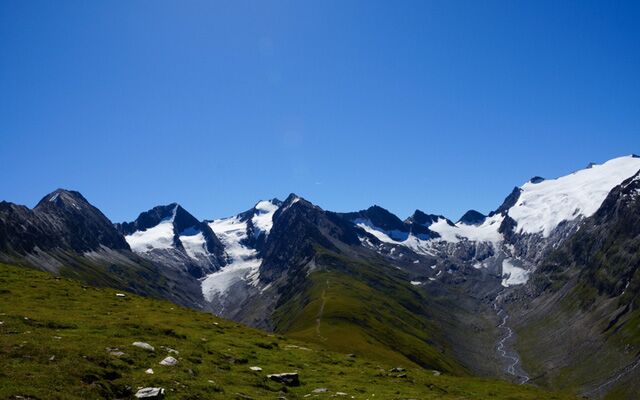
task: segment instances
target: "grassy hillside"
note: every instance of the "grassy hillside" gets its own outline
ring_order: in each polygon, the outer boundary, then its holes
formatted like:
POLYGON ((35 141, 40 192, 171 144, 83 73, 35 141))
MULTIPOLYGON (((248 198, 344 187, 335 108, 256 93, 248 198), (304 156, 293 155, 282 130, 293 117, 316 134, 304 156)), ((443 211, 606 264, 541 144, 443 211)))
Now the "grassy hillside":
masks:
POLYGON ((429 303, 422 292, 413 287, 402 272, 386 265, 379 265, 373 262, 361 262, 325 251, 319 253, 315 259, 317 269, 306 278, 304 290, 300 290, 278 309, 274 318, 277 331, 302 340, 318 343, 333 350, 344 352, 354 352, 374 359, 391 361, 406 366, 418 366, 463 375, 468 373, 454 358, 450 349, 445 347, 446 339, 441 336, 441 331, 428 316, 436 311, 428 308, 429 303))
POLYGON ((0 394, 0 398, 60 399, 127 398, 140 387, 159 386, 167 388, 167 399, 234 398, 276 399, 284 391, 287 399, 301 398, 318 388, 327 388, 329 392, 312 396, 329 397, 339 392, 347 393, 346 398, 374 398, 386 399, 407 398, 436 399, 562 399, 570 397, 545 393, 531 387, 516 386, 504 382, 434 375, 432 371, 414 367, 407 368, 406 376, 388 371, 396 365, 322 350, 318 345, 310 345, 252 329, 163 301, 140 297, 127 293, 125 297, 116 296, 117 291, 84 286, 75 281, 24 268, 0 265, 0 394), (301 382, 300 387, 286 387, 266 379, 266 374, 298 370, 301 382), (179 362, 174 366, 163 366, 158 363, 170 353, 167 348, 176 349, 180 354, 171 353, 179 362), (153 352, 132 346, 133 341, 145 341, 156 348, 153 352), (260 366, 262 371, 252 372, 250 366, 260 366), (155 371, 153 375, 144 373, 149 367, 155 371), (112 353, 117 351, 125 353, 119 356, 112 353))

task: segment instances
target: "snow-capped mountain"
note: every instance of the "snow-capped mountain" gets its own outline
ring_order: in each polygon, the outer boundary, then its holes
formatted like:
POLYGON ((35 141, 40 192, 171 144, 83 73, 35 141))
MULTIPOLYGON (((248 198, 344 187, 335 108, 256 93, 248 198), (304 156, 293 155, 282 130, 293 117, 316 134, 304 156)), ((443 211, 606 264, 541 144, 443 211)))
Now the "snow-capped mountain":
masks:
MULTIPOLYGON (((640 158, 627 155, 554 179, 534 178, 513 190, 496 210, 486 214, 470 209, 458 221, 417 210, 404 221, 378 205, 348 214, 328 211, 293 193, 285 201, 263 200, 247 211, 228 218, 200 221, 176 203, 143 211, 135 221, 115 225, 77 192, 58 190, 44 197, 33 209, 5 202, 0 202, 0 260, 44 269, 97 285, 110 286, 167 299, 257 327, 295 335, 330 345, 357 331, 359 351, 375 351, 378 347, 424 366, 445 370, 472 370, 490 376, 497 364, 485 361, 494 356, 495 312, 508 313, 512 321, 534 327, 547 326, 546 314, 555 313, 554 321, 566 321, 577 329, 558 328, 567 340, 585 332, 596 337, 584 350, 608 358, 612 366, 633 362, 626 337, 607 343, 608 337, 624 330, 608 331, 609 327, 634 322, 639 284, 637 259, 640 194, 640 158), (566 314, 563 292, 572 296, 574 305, 588 305, 566 314), (508 298, 513 310, 497 309, 498 298, 508 298), (589 329, 596 323, 601 334, 589 329), (483 332, 477 337, 465 332, 483 332), (617 341, 627 346, 620 350, 617 341)), ((539 354, 560 349, 574 368, 582 361, 571 354, 572 346, 543 341, 531 344, 539 354)), ((553 355, 528 357, 555 360, 553 355)))
POLYGON ((368 211, 376 208, 344 215, 354 223, 383 242, 402 245, 418 253, 434 255, 460 263, 472 263, 475 268, 489 268, 505 277, 502 282, 504 286, 526 283, 530 271, 541 258, 573 233, 578 228, 580 221, 594 214, 612 189, 640 170, 640 159, 636 156, 627 156, 610 160, 601 165, 591 164, 587 168, 559 178, 546 180, 539 177, 534 178, 514 190, 497 210, 486 216, 476 211, 467 212, 456 224, 442 216, 427 215, 419 211, 402 223, 394 215, 378 219, 369 217, 368 211), (468 258, 471 248, 473 256, 468 258))
POLYGON ((225 264, 222 244, 208 225, 198 220, 177 203, 164 206, 158 206, 148 211, 141 213, 135 221, 116 224, 116 228, 123 234, 132 251, 146 258, 188 273, 197 278, 202 277, 217 270, 225 264))

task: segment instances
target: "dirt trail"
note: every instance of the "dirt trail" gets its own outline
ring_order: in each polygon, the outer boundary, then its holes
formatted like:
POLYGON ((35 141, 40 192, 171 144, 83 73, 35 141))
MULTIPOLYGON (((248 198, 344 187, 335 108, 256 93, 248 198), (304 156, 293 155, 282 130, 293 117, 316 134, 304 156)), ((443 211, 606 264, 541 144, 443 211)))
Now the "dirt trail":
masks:
POLYGON ((326 287, 323 291, 321 296, 322 300, 321 306, 316 319, 316 332, 318 336, 321 340, 325 341, 328 339, 321 335, 320 329, 321 321, 325 306, 326 302, 326 291, 329 286, 329 280, 327 280, 326 283, 326 287))

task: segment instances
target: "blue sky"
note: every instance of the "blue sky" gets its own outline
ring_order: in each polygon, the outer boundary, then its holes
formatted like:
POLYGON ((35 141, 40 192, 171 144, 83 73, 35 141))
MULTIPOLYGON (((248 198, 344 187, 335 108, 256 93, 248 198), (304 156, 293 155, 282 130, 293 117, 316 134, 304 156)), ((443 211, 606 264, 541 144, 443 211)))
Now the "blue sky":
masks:
POLYGON ((376 203, 404 217, 417 208, 456 219, 470 207, 486 212, 497 207, 510 190, 534 175, 554 177, 609 158, 640 151, 640 1, 536 1, 316 1, 187 1, 1 1, 0 5, 0 199, 33 206, 45 194, 59 187, 79 190, 114 221, 130 220, 154 205, 178 201, 200 219, 236 214, 262 198, 281 197, 293 191, 328 209, 339 211, 360 209, 376 203))

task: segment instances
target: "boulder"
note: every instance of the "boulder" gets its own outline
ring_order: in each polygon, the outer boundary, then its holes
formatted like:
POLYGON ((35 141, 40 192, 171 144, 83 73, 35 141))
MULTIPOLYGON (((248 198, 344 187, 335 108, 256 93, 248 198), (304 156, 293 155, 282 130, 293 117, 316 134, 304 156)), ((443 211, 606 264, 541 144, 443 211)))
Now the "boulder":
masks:
POLYGON ((276 382, 284 384, 288 386, 300 386, 299 375, 297 372, 289 372, 287 373, 271 374, 267 375, 267 378, 276 382))
POLYGON ((137 341, 132 343, 133 346, 137 347, 150 351, 155 351, 154 347, 149 344, 145 342, 139 342, 137 341))
POLYGON ((164 399, 165 390, 164 388, 150 387, 145 387, 147 388, 142 388, 136 392, 135 397, 139 399, 164 399))
POLYGON ((169 366, 173 366, 177 364, 178 362, 178 360, 171 356, 169 356, 165 358, 160 362, 160 365, 169 366))

